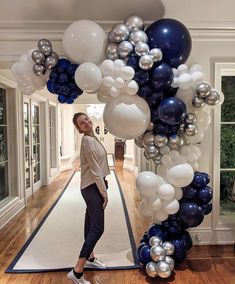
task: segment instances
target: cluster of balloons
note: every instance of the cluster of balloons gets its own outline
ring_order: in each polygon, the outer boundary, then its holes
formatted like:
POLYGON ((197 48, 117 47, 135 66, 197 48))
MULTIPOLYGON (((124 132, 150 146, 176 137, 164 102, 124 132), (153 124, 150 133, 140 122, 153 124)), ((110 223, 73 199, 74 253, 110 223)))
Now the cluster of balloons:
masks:
POLYGON ((47 69, 50 70, 58 63, 59 57, 57 53, 53 51, 51 42, 47 39, 40 39, 38 42, 38 49, 33 51, 31 57, 32 55, 32 59, 35 64, 33 66, 33 71, 36 75, 41 76, 45 74, 47 69))
POLYGON ((72 104, 77 97, 82 94, 82 90, 78 87, 74 80, 74 76, 77 68, 79 66, 76 64, 72 64, 68 59, 63 58, 59 59, 58 64, 54 67, 52 69, 49 76, 49 80, 47 82, 47 87, 48 91, 54 94, 58 95, 58 101, 61 103, 65 103, 72 104))
POLYGON ((175 250, 173 243, 168 241, 164 241, 159 237, 154 235, 150 237, 152 233, 151 233, 149 229, 149 238, 147 242, 141 242, 137 250, 137 256, 140 262, 145 266, 145 270, 148 276, 154 278, 158 276, 162 278, 168 278, 171 274, 174 268, 175 264, 174 260, 171 256, 174 254, 175 250))

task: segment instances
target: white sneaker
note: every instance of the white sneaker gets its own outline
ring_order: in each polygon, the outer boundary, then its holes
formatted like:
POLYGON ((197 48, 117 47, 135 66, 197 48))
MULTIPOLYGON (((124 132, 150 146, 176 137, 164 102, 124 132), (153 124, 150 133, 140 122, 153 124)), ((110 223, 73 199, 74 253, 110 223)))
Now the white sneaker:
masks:
POLYGON ((84 274, 81 278, 77 278, 74 273, 73 270, 73 269, 67 274, 68 278, 70 278, 74 283, 79 284, 91 284, 91 282, 89 282, 89 281, 85 279, 84 274))
POLYGON ((93 262, 92 262, 88 260, 87 261, 85 267, 88 268, 99 268, 103 269, 107 268, 107 265, 100 260, 96 258, 95 258, 93 262))

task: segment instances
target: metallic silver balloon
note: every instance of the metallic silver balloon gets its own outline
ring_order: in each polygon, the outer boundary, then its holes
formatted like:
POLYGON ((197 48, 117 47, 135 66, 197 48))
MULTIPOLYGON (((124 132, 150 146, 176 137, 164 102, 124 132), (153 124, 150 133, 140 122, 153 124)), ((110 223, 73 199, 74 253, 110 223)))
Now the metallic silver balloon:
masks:
POLYGON ((43 76, 46 72, 46 70, 45 66, 38 64, 34 64, 33 68, 33 72, 37 75, 39 76, 43 76))
POLYGON ((117 49, 118 53, 119 56, 124 59, 128 57, 132 52, 133 51, 133 47, 131 43, 128 41, 124 41, 120 42, 117 49))
POLYGON ((137 138, 134 139, 136 145, 141 148, 144 148, 143 138, 142 140, 137 138))
POLYGON ((192 136, 196 135, 196 134, 198 130, 196 126, 196 125, 188 123, 186 123, 184 127, 184 133, 188 136, 192 136))
POLYGON ((179 142, 180 144, 179 136, 177 135, 173 135, 175 136, 171 136, 168 138, 168 142, 167 144, 171 151, 172 150, 178 150, 179 148, 179 142))
POLYGON ((154 136, 154 144, 158 147, 162 147, 166 145, 168 141, 168 140, 167 136, 163 135, 158 135, 160 134, 154 136))
POLYGON ((58 63, 58 55, 57 57, 55 56, 48 56, 47 58, 46 56, 45 64, 44 64, 46 68, 50 70, 52 68, 58 63))
POLYGON ((112 31, 111 30, 108 34, 107 38, 108 40, 108 42, 114 42, 112 31))
POLYGON ((119 43, 122 41, 124 41, 128 39, 130 31, 128 27, 124 24, 120 23, 115 25, 114 26, 112 29, 111 34, 112 32, 112 37, 114 41, 114 42, 119 43))
POLYGON ((33 51, 31 56, 33 61, 38 64, 44 64, 45 58, 44 52, 43 54, 40 50, 35 50, 33 51))
POLYGON ((144 28, 144 21, 139 16, 133 15, 129 15, 124 21, 125 25, 127 25, 130 30, 137 29, 143 30, 144 28))
POLYGON ((164 261, 159 261, 157 264, 157 272, 160 277, 164 278, 168 278, 171 274, 171 272, 172 272, 169 264, 164 261))
POLYGON ((158 261, 163 260, 166 254, 166 253, 162 246, 158 245, 155 245, 151 247, 150 252, 150 253, 152 260, 157 262, 158 261))
POLYGON ((152 67, 154 63, 152 57, 149 55, 144 55, 140 57, 139 62, 139 67, 144 70, 150 70, 152 67))
POLYGON ((51 42, 47 39, 40 39, 38 42, 38 48, 40 49, 42 46, 47 45, 51 47, 52 47, 52 46, 51 42))
POLYGON ((174 259, 171 257, 167 255, 167 257, 166 255, 164 261, 169 264, 171 271, 174 269, 175 265, 174 259))
POLYGON ((195 96, 196 97, 193 97, 192 101, 192 105, 196 108, 200 108, 204 106, 205 104, 205 103, 204 99, 200 98, 195 96))
POLYGON ((185 142, 183 137, 178 136, 179 138, 178 147, 180 148, 185 145, 185 142))
POLYGON ((160 165, 162 163, 161 160, 162 156, 159 152, 158 155, 153 158, 153 160, 156 165, 160 165))
POLYGON ((155 158, 157 156, 158 152, 158 150, 156 146, 152 145, 148 145, 147 147, 146 145, 146 150, 150 158, 155 158))
POLYGON ((162 60, 163 55, 160 49, 156 48, 154 48, 150 50, 149 54, 153 59, 153 61, 154 63, 159 62, 162 60))
POLYGON ((206 104, 212 106, 217 105, 220 101, 220 96, 218 92, 214 90, 211 90, 211 91, 207 97, 205 99, 206 104))
POLYGON ((175 248, 172 242, 167 241, 163 243, 162 246, 164 249, 166 253, 166 255, 173 255, 175 250, 175 248))
POLYGON ((47 56, 51 55, 52 51, 52 47, 48 45, 43 45, 39 47, 39 50, 45 54, 45 56, 47 56))
POLYGON ((159 245, 161 246, 163 244, 162 240, 158 237, 156 236, 154 236, 150 238, 149 243, 150 246, 159 245))
POLYGON ((144 145, 146 146, 155 144, 154 143, 154 134, 151 132, 146 132, 143 137, 144 145))
POLYGON ((145 267, 146 273, 149 277, 155 278, 157 275, 157 264, 154 262, 150 262, 148 263, 147 263, 145 267))
POLYGON ((144 152, 144 156, 148 162, 149 160, 150 162, 151 158, 146 150, 144 152))
POLYGON ((141 56, 145 55, 149 53, 149 48, 148 44, 143 42, 139 42, 135 47, 135 51, 136 55, 141 56))
POLYGON ((129 39, 128 39, 131 43, 134 47, 135 46, 140 42, 148 43, 146 42, 148 42, 148 38, 145 32, 141 30, 135 30, 131 31, 131 32, 129 36, 129 39))
POLYGON ((203 83, 198 84, 196 88, 196 93, 199 98, 204 98, 209 95, 211 88, 209 84, 205 82, 201 82, 203 83))
POLYGON ((153 126, 154 126, 152 122, 150 122, 148 128, 147 129, 148 131, 152 131, 153 130, 153 126))
POLYGON ((109 59, 113 60, 113 61, 117 59, 118 59, 118 45, 114 43, 108 43, 106 47, 105 54, 106 52, 106 57, 109 59))
POLYGON ((186 116, 184 121, 186 122, 184 123, 193 123, 191 124, 196 123, 197 119, 196 115, 193 113, 188 113, 186 116))

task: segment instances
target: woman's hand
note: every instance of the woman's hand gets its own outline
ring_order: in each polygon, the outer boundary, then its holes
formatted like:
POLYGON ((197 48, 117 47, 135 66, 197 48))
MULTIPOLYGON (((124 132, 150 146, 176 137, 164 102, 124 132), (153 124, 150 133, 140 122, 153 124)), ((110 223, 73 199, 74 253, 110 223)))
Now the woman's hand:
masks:
POLYGON ((108 203, 108 197, 106 196, 107 197, 103 197, 104 202, 103 203, 103 207, 102 205, 103 209, 105 209, 108 203))

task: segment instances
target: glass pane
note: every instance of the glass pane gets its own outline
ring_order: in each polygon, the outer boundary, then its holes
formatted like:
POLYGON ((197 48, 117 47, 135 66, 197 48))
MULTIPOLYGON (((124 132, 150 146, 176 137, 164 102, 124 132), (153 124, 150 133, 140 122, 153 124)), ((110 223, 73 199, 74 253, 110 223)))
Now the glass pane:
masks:
POLYGON ((234 214, 235 216, 235 171, 221 171, 220 176, 220 214, 223 215, 229 215, 234 214))
POLYGON ((5 125, 7 124, 6 119, 6 92, 4 89, 0 88, 0 125, 5 125))
POLYGON ((36 163, 36 145, 33 145, 33 163, 36 163))
POLYGON ((8 160, 7 147, 7 127, 5 126, 0 126, 0 162, 3 162, 8 160))
POLYGON ((36 148, 37 148, 36 155, 36 163, 40 162, 40 145, 38 144, 36 148))
POLYGON ((29 166, 29 147, 25 147, 25 168, 28 168, 29 166))
POLYGON ((221 127, 221 168, 235 168, 235 125, 222 124, 221 127))
POLYGON ((29 108, 28 103, 25 102, 24 105, 24 120, 25 124, 28 124, 29 122, 29 108))
POLYGON ((25 145, 29 145, 29 126, 24 126, 24 130, 25 140, 25 145))
POLYGON ((40 163, 39 163, 35 165, 33 169, 34 179, 34 183, 35 183, 40 180, 40 163))
POLYGON ((8 163, 6 162, 7 163, 0 164, 0 200, 2 200, 8 196, 9 196, 8 178, 8 163))
POLYGON ((33 144, 36 144, 40 142, 39 130, 39 126, 33 126, 33 144))
POLYGON ((35 105, 32 105, 32 118, 33 124, 39 124, 39 107, 35 105))
POLYGON ((28 168, 27 170, 26 168, 25 175, 25 179, 26 189, 30 187, 30 168, 28 168))
POLYGON ((225 99, 223 105, 222 103, 221 112, 221 121, 224 122, 235 122, 235 80, 235 76, 222 76, 222 92, 224 93, 225 99))

